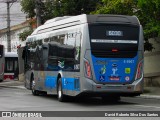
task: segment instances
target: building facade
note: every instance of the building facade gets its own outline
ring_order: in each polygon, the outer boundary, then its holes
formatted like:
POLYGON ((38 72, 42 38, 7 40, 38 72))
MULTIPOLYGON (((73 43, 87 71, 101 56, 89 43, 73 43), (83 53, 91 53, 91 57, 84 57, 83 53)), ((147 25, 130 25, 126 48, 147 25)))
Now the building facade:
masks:
MULTIPOLYGON (((11 42, 11 52, 16 52, 17 50, 17 46, 19 45, 24 43, 19 39, 19 34, 23 32, 24 30, 28 30, 30 29, 30 25, 28 21, 25 22, 18 25, 13 26, 10 28, 11 42)), ((0 44, 4 45, 5 47, 5 52, 7 52, 7 43, 8 45, 7 38, 7 28, 0 30, 0 44)))
POLYGON ((150 39, 149 42, 153 44, 154 50, 153 48, 152 52, 145 52, 144 57, 144 74, 146 86, 155 86, 159 87, 160 85, 160 38, 158 38, 154 40, 152 39, 150 39))

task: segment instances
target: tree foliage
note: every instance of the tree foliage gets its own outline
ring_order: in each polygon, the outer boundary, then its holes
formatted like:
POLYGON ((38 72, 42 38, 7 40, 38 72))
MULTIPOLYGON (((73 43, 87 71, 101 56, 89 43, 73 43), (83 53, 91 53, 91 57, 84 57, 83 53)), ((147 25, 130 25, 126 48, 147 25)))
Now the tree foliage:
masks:
MULTIPOLYGON (((41 14, 40 12, 41 16, 42 24, 47 20, 55 17, 62 16, 67 16, 83 14, 83 13, 88 14, 96 9, 97 3, 99 3, 99 0, 46 0, 46 2, 45 3, 41 2, 40 3, 35 0, 21 0, 22 11, 27 14, 29 18, 32 18, 36 16, 36 10, 35 12, 36 6, 40 8, 41 14)), ((23 42, 27 37, 27 36, 31 34, 32 32, 32 30, 28 30, 21 33, 20 32, 19 37, 23 42)))
POLYGON ((101 14, 114 14, 129 15, 133 15, 133 12, 136 8, 136 1, 134 0, 102 0, 102 2, 103 4, 99 6, 97 11, 92 12, 92 13, 101 14))
POLYGON ((146 50, 150 50, 150 52, 153 48, 153 46, 151 44, 150 45, 148 40, 149 38, 153 38, 155 39, 160 38, 160 1, 158 0, 138 0, 138 2, 137 6, 139 7, 139 12, 138 10, 137 15, 140 20, 142 25, 143 25, 144 29, 144 34, 146 42, 145 43, 145 48, 149 48, 146 50))
MULTIPOLYGON (((88 14, 96 9, 96 7, 99 2, 99 0, 46 0, 46 2, 44 3, 38 3, 39 6, 38 6, 41 10, 41 14, 43 24, 46 20, 59 16, 67 16, 83 14, 88 14)), ((27 14, 29 18, 35 17, 36 13, 35 12, 36 4, 37 6, 36 0, 23 0, 21 1, 22 11, 27 14)))
POLYGON ((31 18, 35 16, 36 14, 34 8, 35 10, 35 0, 21 0, 21 3, 20 3, 22 7, 22 11, 27 14, 29 18, 31 18))
POLYGON ((26 30, 19 34, 19 38, 23 41, 25 41, 28 36, 32 34, 31 33, 34 31, 30 29, 31 30, 26 30))
POLYGON ((151 38, 155 38, 160 37, 160 0, 102 0, 103 5, 102 3, 101 7, 100 5, 96 11, 92 12, 94 14, 113 14, 130 15, 136 15, 139 19, 142 25, 144 30, 145 46, 145 50, 151 51, 153 48, 152 44, 147 41, 151 38))
MULTIPOLYGON (((112 14, 131 15, 136 15, 139 19, 142 25, 144 30, 145 42, 145 50, 147 50, 151 51, 153 48, 152 43, 151 45, 147 39, 160 37, 160 0, 46 0, 46 2, 44 3, 38 4, 41 9, 41 15, 43 24, 46 20, 56 17, 61 16, 66 16, 77 15, 85 13, 86 14, 112 14)), ((35 1, 37 0, 22 0, 21 3, 22 7, 22 11, 27 14, 31 18, 35 16, 35 1)))

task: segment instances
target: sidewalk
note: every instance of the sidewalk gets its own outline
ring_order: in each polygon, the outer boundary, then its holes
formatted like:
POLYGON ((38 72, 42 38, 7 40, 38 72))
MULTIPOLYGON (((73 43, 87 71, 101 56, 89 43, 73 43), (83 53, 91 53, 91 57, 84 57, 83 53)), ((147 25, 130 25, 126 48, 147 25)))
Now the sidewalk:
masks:
MULTIPOLYGON (((138 97, 150 99, 159 99, 160 101, 160 87, 145 87, 144 89, 144 93, 139 96, 136 97, 138 97)), ((2 82, 0 82, 0 87, 14 88, 21 89, 26 89, 24 86, 24 82, 21 82, 17 80, 5 80, 2 82)))
POLYGON ((25 89, 24 84, 24 82, 20 82, 19 80, 3 80, 5 81, 0 82, 0 87, 3 87, 12 88, 10 87, 14 88, 18 88, 25 89))
POLYGON ((144 93, 139 96, 139 97, 148 98, 149 99, 150 97, 150 99, 154 98, 155 99, 159 99, 160 101, 160 87, 144 87, 144 93))

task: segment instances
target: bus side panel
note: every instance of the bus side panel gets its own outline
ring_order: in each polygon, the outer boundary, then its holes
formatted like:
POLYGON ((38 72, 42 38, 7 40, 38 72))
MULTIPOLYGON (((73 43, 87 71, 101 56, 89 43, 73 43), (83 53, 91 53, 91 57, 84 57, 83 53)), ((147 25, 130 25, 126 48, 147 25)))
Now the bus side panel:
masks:
POLYGON ((75 95, 79 94, 80 90, 80 82, 79 84, 80 81, 79 76, 79 72, 65 72, 65 75, 62 79, 62 86, 64 94, 72 96, 77 96, 75 95))
MULTIPOLYGON (((86 52, 89 48, 90 50, 90 45, 89 38, 90 40, 89 36, 88 27, 88 23, 87 23, 83 25, 83 30, 81 31, 83 31, 81 46, 82 46, 81 49, 81 55, 80 59, 81 63, 80 68, 80 91, 82 92, 87 91, 91 91, 93 90, 93 86, 92 85, 93 81, 89 79, 86 78, 85 73, 86 73, 85 66, 85 60, 83 59, 87 59, 88 60, 90 64, 92 64, 92 60, 91 62, 88 58, 91 58, 91 54, 90 53, 85 56, 86 54, 86 52)), ((96 75, 92 74, 93 77, 96 75)), ((91 66, 91 70, 92 72, 92 68, 91 66)))
POLYGON ((48 94, 57 94, 57 81, 58 77, 57 79, 58 73, 58 71, 45 71, 44 73, 45 75, 43 76, 45 76, 43 84, 44 86, 44 91, 47 91, 48 94))
POLYGON ((31 75, 33 72, 29 70, 28 69, 25 73, 25 77, 24 84, 27 89, 31 90, 31 75))
POLYGON ((80 63, 81 65, 79 58, 80 60, 81 50, 81 41, 83 33, 82 32, 83 24, 80 25, 74 26, 67 28, 66 28, 62 30, 57 32, 56 34, 61 34, 61 33, 65 34, 65 37, 63 45, 62 44, 59 50, 59 51, 61 54, 65 54, 63 56, 61 55, 63 58, 58 60, 58 69, 62 70, 63 75, 61 81, 62 79, 62 84, 63 94, 72 96, 76 96, 80 91, 80 63), (61 52, 61 48, 63 49, 61 52), (65 64, 62 64, 63 63, 65 64))

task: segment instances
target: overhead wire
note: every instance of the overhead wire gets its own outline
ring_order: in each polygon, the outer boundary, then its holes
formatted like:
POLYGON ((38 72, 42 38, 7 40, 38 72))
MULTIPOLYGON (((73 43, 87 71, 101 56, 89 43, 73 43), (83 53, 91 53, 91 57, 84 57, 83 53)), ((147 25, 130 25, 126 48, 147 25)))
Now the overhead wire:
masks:
MULTIPOLYGON (((26 15, 22 13, 11 13, 10 16, 10 22, 14 22, 12 21, 16 22, 20 22, 21 20, 21 22, 26 21, 26 15)), ((0 20, 3 24, 6 20, 7 22, 7 13, 3 13, 1 14, 0 12, 0 20)), ((10 4, 9 8, 11 8, 14 3, 20 2, 20 0, 17 0, 17 1, 10 4)), ((7 6, 5 7, 1 7, 0 9, 7 8, 7 6)), ((0 3, 6 3, 4 1, 0 1, 0 3)))

